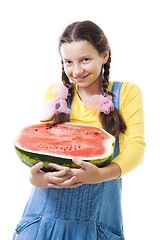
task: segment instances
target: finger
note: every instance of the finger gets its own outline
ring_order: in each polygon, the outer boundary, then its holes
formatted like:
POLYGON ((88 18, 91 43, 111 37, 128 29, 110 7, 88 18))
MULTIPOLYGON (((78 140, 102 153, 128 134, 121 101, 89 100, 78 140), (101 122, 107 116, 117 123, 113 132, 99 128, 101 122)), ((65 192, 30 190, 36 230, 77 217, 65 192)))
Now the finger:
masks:
POLYGON ((65 167, 57 164, 51 163, 48 164, 48 165, 53 168, 59 171, 67 168, 65 167))
POLYGON ((68 188, 73 188, 77 187, 82 186, 82 183, 76 183, 72 185, 68 188))
POLYGON ((41 169, 44 165, 44 163, 43 162, 39 162, 32 167, 31 168, 30 170, 31 174, 34 174, 41 169))
POLYGON ((60 182, 60 179, 57 178, 55 182, 49 183, 48 186, 51 187, 52 186, 53 187, 54 186, 56 188, 69 188, 72 184, 73 186, 74 181, 75 183, 76 178, 74 175, 72 178, 65 180, 67 181, 60 182))
POLYGON ((62 177, 56 177, 52 175, 49 175, 48 177, 47 175, 47 179, 49 183, 54 184, 61 184, 67 180, 72 178, 71 177, 71 176, 66 175, 62 177))
POLYGON ((72 161, 77 165, 81 167, 87 169, 85 168, 89 167, 90 163, 88 162, 86 162, 82 160, 77 158, 73 158, 72 161))
POLYGON ((54 172, 53 175, 57 177, 63 177, 64 176, 69 172, 70 168, 66 167, 68 168, 64 168, 64 169, 57 172, 54 172))

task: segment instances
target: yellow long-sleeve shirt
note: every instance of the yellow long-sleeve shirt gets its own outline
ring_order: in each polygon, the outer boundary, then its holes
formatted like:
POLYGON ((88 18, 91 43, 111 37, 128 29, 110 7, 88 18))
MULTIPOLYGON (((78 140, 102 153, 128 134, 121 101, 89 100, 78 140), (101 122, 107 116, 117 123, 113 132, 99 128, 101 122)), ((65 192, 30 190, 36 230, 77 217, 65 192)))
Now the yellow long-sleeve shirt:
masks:
MULTIPOLYGON (((122 171, 122 176, 130 171, 136 167, 142 162, 143 158, 145 145, 144 138, 144 124, 143 105, 141 92, 139 88, 136 84, 128 82, 124 82, 121 89, 120 100, 120 111, 123 117, 127 127, 126 133, 119 133, 120 154, 111 162, 117 163, 120 167, 122 171)), ((76 88, 75 90, 70 117, 70 121, 74 123, 88 124, 97 126, 102 127, 99 118, 99 112, 93 112, 86 109, 83 102, 82 102, 77 93, 76 88)), ((52 85, 47 89, 45 97, 45 101, 56 98, 54 97, 56 96, 52 94, 51 91, 54 85, 52 85)), ((113 83, 114 82, 110 82, 109 87, 110 92, 112 87, 113 83)))

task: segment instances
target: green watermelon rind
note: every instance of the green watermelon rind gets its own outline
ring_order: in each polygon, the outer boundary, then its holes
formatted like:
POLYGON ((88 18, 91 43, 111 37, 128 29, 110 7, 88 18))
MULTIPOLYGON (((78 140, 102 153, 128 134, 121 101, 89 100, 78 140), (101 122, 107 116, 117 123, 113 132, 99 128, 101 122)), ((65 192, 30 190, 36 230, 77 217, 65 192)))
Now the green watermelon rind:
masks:
MULTIPOLYGON (((68 158, 53 156, 44 154, 40 154, 23 150, 15 146, 16 151, 19 157, 22 161, 22 162, 31 167, 37 163, 42 161, 44 163, 44 167, 41 169, 46 172, 50 171, 54 171, 55 170, 51 167, 47 165, 50 163, 53 163, 67 167, 74 168, 79 168, 79 166, 73 163, 72 159, 68 158)), ((96 165, 98 167, 103 167, 109 164, 112 160, 112 156, 113 154, 109 155, 109 156, 97 159, 85 160, 83 161, 89 162, 96 165)))

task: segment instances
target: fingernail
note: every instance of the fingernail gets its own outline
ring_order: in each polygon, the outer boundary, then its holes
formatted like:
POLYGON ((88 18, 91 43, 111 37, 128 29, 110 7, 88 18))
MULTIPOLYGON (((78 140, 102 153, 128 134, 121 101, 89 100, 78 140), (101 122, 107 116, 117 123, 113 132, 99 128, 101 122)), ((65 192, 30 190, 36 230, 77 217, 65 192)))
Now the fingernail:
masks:
POLYGON ((77 162, 79 160, 77 158, 73 158, 73 162, 77 162))
POLYGON ((72 179, 74 182, 76 180, 76 176, 73 176, 72 179))

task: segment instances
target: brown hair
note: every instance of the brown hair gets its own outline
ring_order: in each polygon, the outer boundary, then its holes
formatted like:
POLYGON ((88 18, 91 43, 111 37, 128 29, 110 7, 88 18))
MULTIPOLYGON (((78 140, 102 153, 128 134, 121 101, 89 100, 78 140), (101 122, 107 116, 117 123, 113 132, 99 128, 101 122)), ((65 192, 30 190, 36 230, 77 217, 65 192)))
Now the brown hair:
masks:
MULTIPOLYGON (((108 94, 113 96, 113 94, 108 91, 109 82, 109 78, 111 58, 111 52, 108 41, 104 33, 101 28, 94 23, 90 21, 83 21, 81 22, 75 22, 66 27, 66 28, 62 34, 59 41, 59 50, 60 52, 61 45, 65 43, 70 43, 74 41, 80 41, 85 40, 90 42, 98 52, 100 54, 104 54, 102 53, 108 52, 109 55, 108 60, 103 66, 103 71, 102 94, 104 95, 108 94)), ((100 120, 103 128, 115 136, 120 132, 125 132, 126 128, 126 125, 118 109, 116 109, 116 108, 107 115, 102 112, 100 112, 99 117, 100 120)), ((71 84, 69 79, 65 73, 63 63, 62 61, 62 79, 63 83, 68 89, 69 93, 67 98, 67 102, 71 101, 73 94, 74 90, 71 84)), ((63 113, 54 116, 53 121, 55 123, 65 122, 67 118, 67 115, 63 113)))

